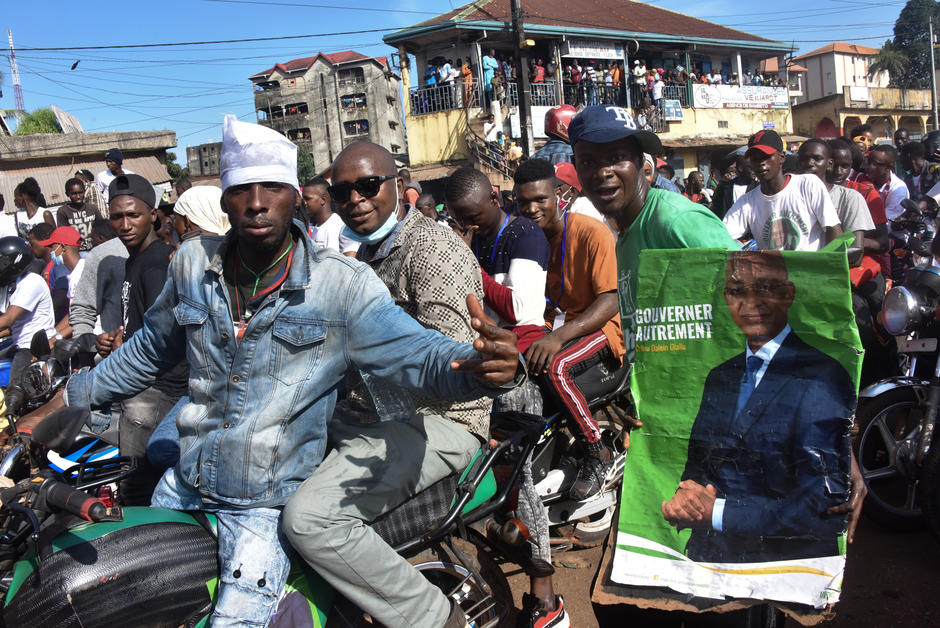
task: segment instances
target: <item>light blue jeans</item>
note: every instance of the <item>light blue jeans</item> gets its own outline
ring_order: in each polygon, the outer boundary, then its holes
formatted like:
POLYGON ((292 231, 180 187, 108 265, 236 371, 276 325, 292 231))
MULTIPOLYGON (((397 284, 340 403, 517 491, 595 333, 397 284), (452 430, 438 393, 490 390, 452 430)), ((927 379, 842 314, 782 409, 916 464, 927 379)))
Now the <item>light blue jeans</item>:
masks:
POLYGON ((248 626, 263 628, 268 624, 275 611, 290 569, 290 547, 281 529, 282 508, 258 508, 238 509, 204 501, 200 494, 178 483, 174 469, 170 469, 163 476, 153 496, 152 506, 181 510, 201 510, 215 514, 218 521, 218 554, 221 571, 219 591, 210 621, 211 627, 248 626))

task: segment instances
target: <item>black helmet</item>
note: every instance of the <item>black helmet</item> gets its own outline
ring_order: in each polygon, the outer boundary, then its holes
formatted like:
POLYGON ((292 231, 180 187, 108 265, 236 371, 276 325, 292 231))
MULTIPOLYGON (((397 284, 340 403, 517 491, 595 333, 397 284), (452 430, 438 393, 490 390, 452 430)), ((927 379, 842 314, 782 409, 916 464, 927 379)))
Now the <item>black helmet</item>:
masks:
POLYGON ((15 282, 26 270, 33 258, 33 254, 27 241, 19 237, 14 236, 0 237, 0 286, 6 286, 15 282))

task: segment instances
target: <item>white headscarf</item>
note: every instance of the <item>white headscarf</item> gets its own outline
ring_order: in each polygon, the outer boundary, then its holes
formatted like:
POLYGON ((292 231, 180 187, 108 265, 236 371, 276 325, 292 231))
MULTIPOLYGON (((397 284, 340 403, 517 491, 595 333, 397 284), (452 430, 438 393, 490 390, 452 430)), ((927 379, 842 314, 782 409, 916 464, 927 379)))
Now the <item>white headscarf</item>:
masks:
POLYGON ((227 114, 223 122, 223 145, 220 159, 221 179, 223 191, 234 185, 249 183, 279 182, 298 188, 297 167, 297 146, 287 138, 273 129, 256 124, 239 121, 234 115, 227 114))
POLYGON ((228 217, 222 210, 220 203, 222 192, 219 188, 209 185, 193 186, 184 192, 179 198, 174 208, 174 212, 186 217, 199 228, 218 235, 224 235, 231 227, 228 217))

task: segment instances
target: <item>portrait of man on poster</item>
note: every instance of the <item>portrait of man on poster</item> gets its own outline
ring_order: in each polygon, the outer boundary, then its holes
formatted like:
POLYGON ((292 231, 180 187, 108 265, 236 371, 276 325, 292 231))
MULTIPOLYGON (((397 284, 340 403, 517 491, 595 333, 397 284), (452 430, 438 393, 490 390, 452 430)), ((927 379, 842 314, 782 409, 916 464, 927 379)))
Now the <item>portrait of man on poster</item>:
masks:
POLYGON ((846 528, 844 514, 827 514, 827 510, 845 502, 849 494, 850 445, 849 428, 856 401, 856 390, 848 373, 838 361, 803 341, 790 326, 789 313, 797 288, 789 279, 784 257, 779 251, 744 251, 731 253, 727 261, 723 294, 732 320, 746 338, 745 350, 712 369, 707 376, 700 406, 689 436, 687 463, 675 494, 662 504, 662 516, 677 529, 692 528, 685 555, 698 562, 740 563, 790 560, 839 555, 839 537, 846 528))

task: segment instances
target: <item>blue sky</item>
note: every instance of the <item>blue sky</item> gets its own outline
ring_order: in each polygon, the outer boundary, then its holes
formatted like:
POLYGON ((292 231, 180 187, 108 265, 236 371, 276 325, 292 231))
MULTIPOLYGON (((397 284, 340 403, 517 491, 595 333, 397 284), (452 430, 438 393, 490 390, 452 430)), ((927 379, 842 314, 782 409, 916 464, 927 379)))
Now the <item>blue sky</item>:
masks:
MULTIPOLYGON (((127 0, 113 4, 47 2, 4 3, 5 28, 12 29, 27 111, 53 104, 77 116, 86 131, 172 129, 178 133, 177 158, 185 162, 185 146, 220 140, 222 114, 232 112, 247 120, 254 120, 252 89, 247 77, 276 63, 321 52, 352 49, 376 57, 394 51, 380 41, 383 34, 397 28, 411 25, 462 4, 461 0, 401 0, 393 3, 370 0, 188 0, 127 0), (353 33, 282 41, 232 43, 195 46, 97 50, 28 50, 42 48, 204 41, 349 32, 353 33), (76 6, 87 7, 83 15, 76 12, 76 6)), ((904 1, 854 0, 793 0, 773 3, 709 0, 663 0, 653 4, 763 36, 790 42, 804 52, 833 41, 846 41, 879 47, 891 32, 904 1)), ((4 41, 1 65, 3 94, 0 109, 15 107, 8 47, 4 41)))

